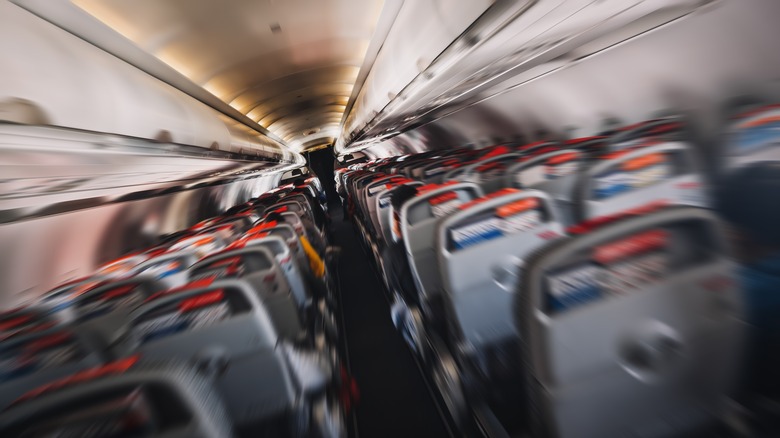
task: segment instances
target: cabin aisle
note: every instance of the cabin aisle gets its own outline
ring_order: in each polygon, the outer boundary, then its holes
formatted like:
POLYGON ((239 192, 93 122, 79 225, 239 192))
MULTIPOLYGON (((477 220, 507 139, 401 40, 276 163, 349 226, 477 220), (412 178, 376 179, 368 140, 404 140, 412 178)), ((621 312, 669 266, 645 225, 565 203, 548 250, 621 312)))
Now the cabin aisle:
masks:
POLYGON ((389 305, 383 294, 382 287, 375 275, 368 256, 363 250, 351 223, 343 219, 341 206, 331 204, 332 225, 332 243, 343 248, 339 257, 338 270, 344 328, 351 371, 359 386, 360 398, 356 412, 356 427, 360 438, 389 437, 397 438, 418 437, 445 437, 450 435, 412 355, 396 331, 390 318, 389 305))

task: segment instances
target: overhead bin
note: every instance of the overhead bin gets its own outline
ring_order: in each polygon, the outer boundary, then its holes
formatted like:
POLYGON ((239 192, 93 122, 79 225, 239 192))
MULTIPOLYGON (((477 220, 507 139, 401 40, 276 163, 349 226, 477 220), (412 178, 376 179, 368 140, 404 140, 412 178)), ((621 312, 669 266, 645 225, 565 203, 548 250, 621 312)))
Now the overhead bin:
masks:
MULTIPOLYGON (((26 101, 46 117, 46 124, 99 133, 108 133, 155 142, 194 146, 208 150, 247 154, 274 160, 292 161, 295 154, 285 149, 283 143, 267 134, 244 125, 248 120, 237 121, 68 32, 27 12, 11 2, 7 2, 0 6, 0 13, 5 19, 0 35, 17 43, 3 46, 0 51, 5 59, 15 59, 14 67, 0 84, 0 95, 26 101), (73 102, 79 102, 79 111, 73 111, 73 102)), ((24 118, 16 118, 9 100, 0 103, 11 110, 3 111, 4 117, 11 117, 14 123, 28 124, 24 118)), ((30 124, 41 124, 32 119, 30 124)))
MULTIPOLYGON (((491 5, 474 3, 473 8, 481 8, 481 15, 463 14, 466 21, 454 23, 460 30, 434 58, 409 59, 377 56, 372 73, 379 71, 396 72, 399 68, 414 71, 414 75, 394 75, 392 82, 370 74, 346 118, 345 128, 335 145, 339 153, 364 148, 392 137, 424 120, 428 121, 466 106, 484 97, 478 94, 511 79, 515 82, 534 78, 668 23, 710 6, 717 6, 718 1, 678 0, 615 0, 596 2, 589 0, 566 1, 529 0, 518 2, 496 2, 491 5)), ((403 6, 398 18, 399 28, 416 28, 415 17, 426 16, 423 5, 409 4, 403 6), (406 9, 418 9, 417 14, 405 14, 406 9)), ((399 44, 409 37, 390 32, 385 45, 399 44)))

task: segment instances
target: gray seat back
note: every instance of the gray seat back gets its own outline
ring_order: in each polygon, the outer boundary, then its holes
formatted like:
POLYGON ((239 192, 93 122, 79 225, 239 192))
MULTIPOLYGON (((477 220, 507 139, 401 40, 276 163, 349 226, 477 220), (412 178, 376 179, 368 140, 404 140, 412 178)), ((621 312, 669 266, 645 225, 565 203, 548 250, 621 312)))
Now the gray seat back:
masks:
POLYGON ((664 143, 622 152, 613 158, 609 156, 592 164, 586 171, 581 173, 576 184, 572 208, 576 221, 614 214, 654 202, 698 206, 707 206, 709 203, 700 169, 690 152, 689 147, 683 143, 664 143))
POLYGON ((444 158, 446 159, 437 160, 422 167, 419 172, 419 179, 427 183, 438 184, 442 183, 444 175, 456 165, 460 162, 460 160, 451 158, 444 158))
POLYGON ((55 319, 62 323, 68 324, 74 322, 77 317, 75 306, 75 298, 83 292, 96 286, 107 279, 101 277, 85 277, 61 285, 44 294, 36 301, 35 306, 43 309, 55 319))
POLYGON ((0 312, 0 344, 16 337, 51 328, 59 324, 60 320, 53 316, 47 307, 33 305, 14 309, 3 312, 0 312))
POLYGON ((297 201, 293 200, 287 200, 285 201, 278 202, 272 205, 267 209, 270 211, 275 211, 279 213, 288 212, 292 212, 298 214, 309 214, 308 208, 306 208, 297 201))
POLYGON ((436 228, 436 250, 446 299, 463 339, 474 348, 481 349, 492 346, 517 336, 511 307, 519 279, 519 270, 525 258, 532 252, 552 240, 562 236, 564 232, 554 205, 549 197, 542 192, 533 190, 523 191, 507 189, 492 195, 478 199, 468 206, 441 221, 436 228))
POLYGON ((572 199, 573 193, 578 176, 587 166, 587 158, 584 153, 576 150, 558 150, 530 158, 510 166, 507 170, 504 181, 505 187, 513 187, 521 189, 536 189, 548 194, 554 201, 561 216, 561 220, 564 225, 573 225, 572 199))
POLYGON ((303 275, 287 244, 281 236, 275 235, 266 235, 262 237, 254 237, 250 238, 245 241, 245 246, 259 246, 268 249, 275 257, 285 275, 286 280, 288 281, 299 306, 304 306, 310 294, 306 288, 303 275))
POLYGON ((186 283, 188 279, 188 275, 187 270, 197 261, 198 257, 192 250, 182 250, 180 251, 166 253, 156 256, 137 266, 131 273, 133 275, 141 275, 150 277, 156 279, 168 288, 178 287, 186 283))
POLYGON ((404 184, 400 184, 381 193, 376 197, 375 202, 376 218, 377 216, 379 229, 383 242, 387 243, 392 241, 392 232, 391 228, 392 224, 392 217, 393 211, 391 201, 391 197, 396 188, 405 185, 409 185, 415 187, 419 187, 423 184, 419 182, 413 181, 404 184))
POLYGON ((738 168, 758 161, 780 161, 780 135, 776 134, 780 124, 780 105, 764 105, 745 113, 736 115, 731 121, 726 133, 725 163, 726 173, 738 168))
POLYGON ((139 254, 135 255, 127 256, 104 264, 95 271, 94 275, 98 277, 113 277, 115 278, 120 277, 129 272, 139 264, 147 260, 148 256, 144 254, 139 254))
POLYGON ((182 239, 171 245, 169 249, 170 252, 177 252, 181 251, 194 253, 202 257, 202 256, 211 252, 217 251, 227 246, 228 242, 225 238, 230 233, 225 233, 218 231, 214 231, 209 233, 197 233, 182 239))
POLYGON ((143 275, 116 281, 109 281, 95 287, 75 298, 76 323, 81 327, 101 337, 107 345, 111 343, 116 335, 124 326, 130 313, 143 303, 146 299, 165 289, 166 285, 152 277, 143 275))
POLYGON ((300 396, 282 350, 277 347, 284 337, 276 331, 277 322, 271 317, 272 310, 261 302, 254 288, 244 280, 231 279, 217 281, 206 287, 174 292, 150 301, 135 312, 119 347, 122 351, 139 353, 144 360, 183 359, 203 367, 221 363, 225 367, 216 378, 216 385, 235 424, 240 427, 253 425, 291 414, 300 396))
POLYGON ((281 237, 285 242, 292 252, 302 272, 309 272, 309 263, 299 237, 292 225, 285 223, 277 224, 264 230, 268 235, 281 237))
POLYGON ((362 184, 358 187, 356 200, 367 226, 370 221, 368 207, 369 203, 369 199, 373 199, 373 196, 384 189, 387 182, 397 177, 392 175, 384 174, 378 174, 379 176, 364 184, 362 184))
POLYGON ((654 119, 642 121, 619 129, 612 135, 609 138, 606 145, 606 150, 613 152, 639 146, 651 139, 655 141, 666 142, 680 142, 686 135, 687 124, 684 116, 680 114, 668 114, 654 119))
POLYGON ((441 277, 435 249, 436 226, 442 218, 456 211, 458 207, 483 195, 480 189, 477 185, 470 183, 443 184, 438 188, 426 191, 406 202, 400 211, 401 232, 410 266, 418 291, 422 298, 427 299, 430 295, 440 293, 441 287, 441 277))
POLYGON ((457 177, 457 180, 476 183, 480 186, 484 193, 492 193, 504 187, 504 176, 508 167, 520 160, 521 154, 513 153, 509 153, 495 156, 467 165, 457 177))
POLYGON ((5 408, 24 394, 38 387, 74 373, 80 370, 96 366, 102 363, 104 359, 84 331, 66 327, 58 327, 51 329, 32 333, 14 338, 0 343, 0 409, 5 408))
POLYGON ((299 304, 295 297, 283 271, 273 255, 267 248, 258 246, 249 246, 244 248, 229 250, 206 257, 193 265, 190 271, 192 279, 207 277, 219 279, 226 278, 239 278, 245 281, 252 289, 267 310, 274 324, 276 332, 285 339, 295 341, 305 336, 299 304))
POLYGON ((382 239, 379 203, 379 198, 385 198, 384 205, 388 206, 390 201, 389 194, 392 189, 401 185, 413 182, 407 178, 397 175, 392 175, 387 179, 385 179, 380 183, 375 186, 371 184, 367 191, 366 208, 368 221, 371 225, 372 229, 372 236, 378 240, 382 239))
POLYGON ((278 335, 267 308, 263 305, 253 288, 246 281, 235 279, 216 280, 206 287, 173 291, 155 296, 132 313, 117 343, 117 352, 125 354, 137 352, 150 359, 193 358, 206 344, 218 346, 232 357, 274 347, 278 340, 278 335))
POLYGON ((130 357, 96 368, 87 369, 30 392, 11 408, 0 414, 0 436, 61 436, 91 438, 107 436, 140 436, 160 438, 208 438, 233 436, 233 429, 225 408, 210 381, 183 364, 140 364, 137 357, 130 357))
POLYGON ((516 317, 524 338, 523 352, 529 392, 535 436, 585 437, 598 436, 638 436, 663 424, 663 436, 682 436, 717 418, 723 398, 734 385, 744 341, 743 307, 734 265, 726 251, 722 230, 714 215, 701 208, 675 207, 652 213, 632 216, 594 229, 579 227, 578 233, 540 251, 526 261, 515 306, 516 317))

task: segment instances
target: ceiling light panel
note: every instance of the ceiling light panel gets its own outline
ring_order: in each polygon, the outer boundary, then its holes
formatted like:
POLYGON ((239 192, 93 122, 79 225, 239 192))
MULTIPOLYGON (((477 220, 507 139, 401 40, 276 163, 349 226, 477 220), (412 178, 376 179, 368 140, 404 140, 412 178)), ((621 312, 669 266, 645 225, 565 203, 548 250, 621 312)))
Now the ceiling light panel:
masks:
POLYGON ((384 0, 288 0, 276 2, 249 2, 242 0, 169 0, 163 3, 156 0, 71 0, 78 6, 234 108, 266 127, 277 126, 280 131, 269 130, 280 137, 299 136, 308 129, 323 129, 311 123, 329 123, 335 113, 342 116, 383 8, 384 0), (328 118, 311 118, 319 110, 326 113, 328 118))

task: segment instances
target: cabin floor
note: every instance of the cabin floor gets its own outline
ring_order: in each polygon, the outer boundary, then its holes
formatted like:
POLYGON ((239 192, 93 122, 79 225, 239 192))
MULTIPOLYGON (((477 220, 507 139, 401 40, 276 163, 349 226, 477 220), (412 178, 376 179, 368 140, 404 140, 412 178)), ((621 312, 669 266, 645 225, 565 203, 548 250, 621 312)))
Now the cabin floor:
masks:
POLYGON ((441 412, 417 363, 393 325, 386 295, 351 223, 344 219, 341 205, 332 203, 330 207, 332 244, 342 248, 338 263, 338 278, 346 352, 350 370, 359 387, 360 395, 350 432, 352 437, 421 437, 432 438, 453 436, 444 421, 441 412))

